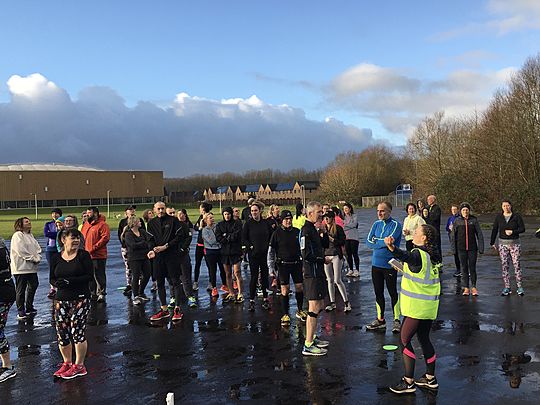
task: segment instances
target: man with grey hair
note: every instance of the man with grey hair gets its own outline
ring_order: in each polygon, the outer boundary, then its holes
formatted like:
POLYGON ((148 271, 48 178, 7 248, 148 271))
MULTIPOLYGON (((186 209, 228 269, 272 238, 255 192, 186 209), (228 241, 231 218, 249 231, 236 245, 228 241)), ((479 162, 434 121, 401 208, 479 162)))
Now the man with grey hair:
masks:
POLYGON ((327 291, 324 267, 325 262, 324 249, 329 246, 329 238, 324 227, 320 229, 316 228, 315 224, 321 223, 323 212, 321 203, 313 201, 307 204, 307 219, 300 233, 300 245, 303 264, 303 284, 304 294, 308 301, 308 315, 306 323, 306 332, 305 341, 302 354, 308 356, 322 356, 327 354, 328 350, 329 342, 321 340, 316 336, 317 324, 317 316, 323 311, 324 303, 324 299, 327 291))

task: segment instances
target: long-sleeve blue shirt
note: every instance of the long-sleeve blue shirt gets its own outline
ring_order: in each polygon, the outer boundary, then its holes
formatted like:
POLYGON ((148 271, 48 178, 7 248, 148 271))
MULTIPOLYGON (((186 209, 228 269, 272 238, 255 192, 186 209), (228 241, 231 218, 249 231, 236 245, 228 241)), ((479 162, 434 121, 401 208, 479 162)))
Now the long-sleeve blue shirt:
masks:
POLYGON ((366 239, 366 245, 369 249, 373 249, 372 261, 372 265, 378 267, 388 269, 392 268, 388 261, 392 259, 393 255, 384 243, 384 238, 390 236, 394 237, 394 245, 399 248, 402 235, 402 225, 396 220, 391 217, 386 220, 377 220, 372 226, 366 239))

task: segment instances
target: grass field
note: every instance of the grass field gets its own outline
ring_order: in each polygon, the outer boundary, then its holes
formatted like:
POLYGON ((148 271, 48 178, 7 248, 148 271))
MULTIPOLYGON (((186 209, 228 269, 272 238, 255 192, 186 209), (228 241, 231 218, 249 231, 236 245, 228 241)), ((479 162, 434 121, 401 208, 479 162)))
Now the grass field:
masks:
MULTIPOLYGON (((35 237, 43 236, 43 232, 44 224, 51 220, 51 208, 38 208, 38 217, 36 221, 35 209, 20 209, 4 210, 0 211, 0 237, 9 240, 14 232, 13 224, 17 218, 25 216, 29 218, 32 222, 32 232, 35 237)), ((125 205, 116 205, 110 207, 109 217, 107 221, 112 231, 117 229, 118 224, 124 213, 125 205)), ((80 222, 82 211, 87 207, 60 207, 65 215, 71 214, 76 215, 80 222)), ((191 222, 195 222, 199 216, 199 212, 198 208, 186 207, 191 222)), ((137 204, 137 215, 142 215, 143 211, 154 206, 151 204, 137 204)), ((221 219, 219 204, 213 210, 218 222, 221 219)), ((107 206, 98 207, 103 215, 107 216, 107 206)), ((283 206, 282 209, 290 209, 294 214, 294 207, 287 207, 283 206)), ((184 208, 182 205, 178 204, 174 208, 184 208)))

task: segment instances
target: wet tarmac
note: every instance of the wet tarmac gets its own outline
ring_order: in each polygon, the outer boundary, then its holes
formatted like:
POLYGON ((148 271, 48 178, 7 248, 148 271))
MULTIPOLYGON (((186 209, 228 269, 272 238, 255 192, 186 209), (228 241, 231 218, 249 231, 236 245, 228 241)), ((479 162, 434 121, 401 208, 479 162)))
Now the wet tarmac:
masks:
MULTIPOLYGON (((258 306, 254 313, 247 312, 247 301, 242 305, 222 305, 222 296, 215 302, 205 290, 208 279, 204 264, 201 273, 198 309, 190 309, 184 304, 185 316, 182 323, 151 325, 147 318, 160 307, 155 297, 142 308, 134 307, 118 288, 126 284, 117 241, 112 240, 109 246, 107 304, 96 304, 91 311, 88 330, 89 351, 86 363, 88 376, 68 381, 55 380, 52 375, 61 359, 52 322, 52 304, 46 297, 48 290, 46 263, 40 266, 40 285, 36 297, 38 313, 33 322, 17 322, 15 309, 11 310, 6 330, 18 376, 0 385, 0 404, 133 404, 164 403, 167 392, 174 392, 176 404, 227 404, 242 403, 273 404, 395 404, 500 403, 538 403, 540 388, 540 242, 532 233, 540 225, 528 219, 526 235, 522 238, 525 297, 501 297, 500 259, 492 252, 480 256, 478 265, 480 297, 462 297, 459 293, 460 285, 454 277, 453 257, 446 255, 440 311, 431 336, 437 352, 437 373, 440 389, 435 393, 418 389, 414 395, 396 396, 385 387, 398 381, 403 372, 400 351, 386 352, 381 347, 386 344, 399 344, 399 338, 388 329, 385 333, 366 332, 364 326, 375 318, 375 307, 370 275, 370 253, 361 246, 361 280, 345 280, 353 310, 350 314, 343 313, 343 302, 338 298, 338 311, 321 315, 321 336, 331 342, 329 355, 319 358, 306 358, 301 355, 304 327, 293 318, 291 327, 285 329, 280 326, 279 308, 267 312, 258 306)), ((374 210, 360 211, 361 233, 365 238, 375 214, 374 210)), ((415 339, 414 344, 418 356, 416 377, 424 372, 421 350, 415 339)), ((448 242, 443 234, 443 250, 448 252, 448 242)), ((483 232, 488 246, 490 230, 483 232)), ((291 313, 297 308, 291 298, 291 313)))

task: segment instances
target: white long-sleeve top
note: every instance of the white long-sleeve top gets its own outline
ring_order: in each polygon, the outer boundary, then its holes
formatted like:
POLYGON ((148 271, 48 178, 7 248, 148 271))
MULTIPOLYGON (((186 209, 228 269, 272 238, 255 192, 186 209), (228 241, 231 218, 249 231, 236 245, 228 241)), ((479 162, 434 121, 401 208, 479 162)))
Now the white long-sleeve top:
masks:
POLYGON ((410 234, 406 235, 404 234, 406 240, 412 240, 415 229, 420 226, 426 224, 425 220, 420 216, 418 214, 414 214, 412 217, 408 215, 404 220, 403 231, 408 230, 410 234))
POLYGON ((21 231, 16 231, 11 238, 10 248, 11 266, 11 271, 13 275, 22 274, 37 273, 39 263, 41 260, 41 247, 37 241, 31 233, 25 233, 21 231))

